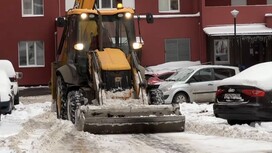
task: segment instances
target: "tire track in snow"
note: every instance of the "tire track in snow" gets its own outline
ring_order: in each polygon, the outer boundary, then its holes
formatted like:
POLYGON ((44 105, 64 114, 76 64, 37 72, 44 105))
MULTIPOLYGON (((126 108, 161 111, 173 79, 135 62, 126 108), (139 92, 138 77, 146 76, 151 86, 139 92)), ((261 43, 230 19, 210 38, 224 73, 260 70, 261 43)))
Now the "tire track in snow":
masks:
POLYGON ((175 142, 172 141, 174 140, 169 139, 166 137, 150 134, 142 134, 138 135, 134 135, 134 139, 135 138, 142 141, 143 142, 147 145, 152 147, 155 148, 161 152, 168 153, 189 153, 196 152, 190 149, 190 146, 186 146, 183 144, 179 144, 175 142))

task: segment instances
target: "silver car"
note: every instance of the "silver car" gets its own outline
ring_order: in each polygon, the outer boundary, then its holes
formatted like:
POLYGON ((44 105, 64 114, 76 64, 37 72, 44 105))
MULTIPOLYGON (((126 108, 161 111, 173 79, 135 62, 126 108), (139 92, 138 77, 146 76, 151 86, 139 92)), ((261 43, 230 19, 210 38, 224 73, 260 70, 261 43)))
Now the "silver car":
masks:
POLYGON ((158 89, 162 91, 163 95, 163 99, 164 103, 169 104, 173 103, 194 102, 215 102, 215 94, 217 90, 220 80, 233 76, 239 73, 239 68, 234 66, 212 65, 199 65, 197 66, 192 66, 185 68, 181 69, 168 78, 165 82, 162 82, 158 89))

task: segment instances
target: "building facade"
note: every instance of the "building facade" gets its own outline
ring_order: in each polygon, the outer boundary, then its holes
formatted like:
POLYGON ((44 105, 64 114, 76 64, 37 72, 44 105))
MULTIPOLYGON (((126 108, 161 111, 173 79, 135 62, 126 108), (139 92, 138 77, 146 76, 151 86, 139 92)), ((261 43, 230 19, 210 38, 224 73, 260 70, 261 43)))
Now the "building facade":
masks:
POLYGON ((61 9, 61 2, 57 0, 17 0, 15 1, 2 1, 1 4, 0 14, 1 14, 0 26, 2 30, 0 37, 1 46, 0 47, 0 58, 9 60, 13 63, 14 67, 17 71, 23 72, 23 78, 19 82, 20 85, 47 85, 50 79, 51 63, 54 59, 55 45, 54 34, 55 36, 55 18, 60 15, 61 9))
MULTIPOLYGON (((194 61, 198 60, 204 63, 231 65, 236 65, 245 68, 257 63, 272 60, 272 0, 169 0, 150 0, 146 1, 126 0, 117 0, 123 2, 124 6, 135 8, 135 24, 137 36, 141 36, 144 43, 140 58, 142 65, 147 66, 159 64, 166 62, 187 60, 194 61), (146 13, 152 13, 154 20, 154 24, 148 24, 145 20, 146 13), (235 19, 231 13, 234 10, 239 12, 235 19), (140 18, 138 25, 138 17, 140 18)), ((23 72, 24 76, 19 82, 20 85, 46 85, 50 80, 51 68, 51 64, 55 59, 55 52, 59 36, 55 27, 55 18, 64 15, 67 10, 73 6, 74 0, 19 0, 11 3, 3 0, 0 11, 1 15, 0 25, 3 29, 0 38, 2 44, 0 47, 0 58, 10 60, 13 64, 16 70, 23 72)), ((115 8, 116 0, 98 0, 97 5, 99 9, 115 8)))

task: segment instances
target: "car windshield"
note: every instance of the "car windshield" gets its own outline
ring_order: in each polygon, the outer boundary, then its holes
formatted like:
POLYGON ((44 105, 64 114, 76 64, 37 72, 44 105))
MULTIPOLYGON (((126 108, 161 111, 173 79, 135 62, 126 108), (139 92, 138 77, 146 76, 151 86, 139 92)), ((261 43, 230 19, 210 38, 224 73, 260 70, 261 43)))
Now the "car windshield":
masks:
POLYGON ((172 75, 168 78, 167 77, 166 81, 184 81, 195 71, 192 69, 186 68, 182 68, 184 69, 181 69, 177 72, 172 75))

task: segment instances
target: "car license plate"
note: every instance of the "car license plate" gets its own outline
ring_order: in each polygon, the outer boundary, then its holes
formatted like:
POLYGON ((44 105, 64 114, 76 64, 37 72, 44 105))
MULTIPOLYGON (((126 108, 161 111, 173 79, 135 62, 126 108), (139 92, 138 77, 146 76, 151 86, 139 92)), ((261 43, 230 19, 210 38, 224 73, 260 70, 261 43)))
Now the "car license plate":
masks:
POLYGON ((240 94, 230 93, 224 95, 224 99, 228 100, 232 99, 233 100, 241 100, 242 99, 240 94))

